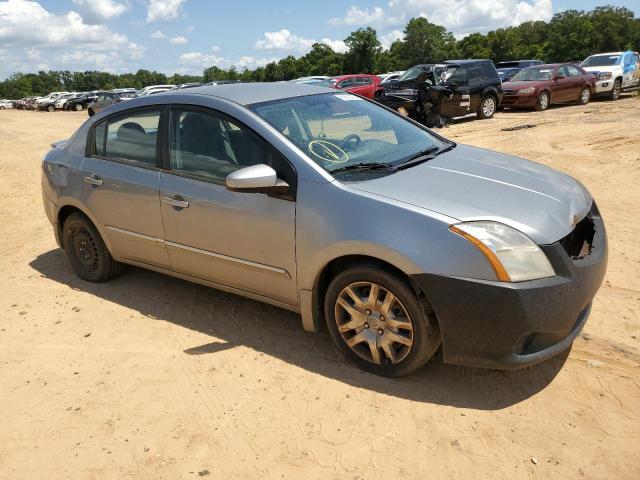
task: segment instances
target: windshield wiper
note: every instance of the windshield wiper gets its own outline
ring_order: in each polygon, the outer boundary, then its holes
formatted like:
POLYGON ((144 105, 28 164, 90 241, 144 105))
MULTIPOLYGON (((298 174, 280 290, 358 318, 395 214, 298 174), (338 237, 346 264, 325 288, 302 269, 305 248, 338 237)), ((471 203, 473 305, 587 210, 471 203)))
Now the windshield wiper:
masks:
POLYGON ((454 148, 456 146, 455 142, 441 148, 434 146, 420 152, 414 155, 403 161, 394 165, 397 170, 405 169, 430 160, 441 154, 454 148))
POLYGON ((364 162, 348 165, 331 170, 330 171, 331 174, 340 173, 351 171, 364 170, 377 170, 392 171, 396 171, 396 168, 390 165, 382 163, 370 162, 364 162))

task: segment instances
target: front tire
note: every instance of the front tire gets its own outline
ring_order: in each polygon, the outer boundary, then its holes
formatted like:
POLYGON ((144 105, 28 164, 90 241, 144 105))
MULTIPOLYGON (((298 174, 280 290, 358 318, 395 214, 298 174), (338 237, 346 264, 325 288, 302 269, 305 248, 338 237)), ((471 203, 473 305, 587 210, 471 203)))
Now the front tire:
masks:
POLYGON ((55 107, 51 106, 48 106, 47 109, 48 113, 49 111, 50 113, 55 111, 55 107))
POLYGON ((497 102, 494 96, 490 95, 486 95, 481 101, 478 111, 478 117, 481 119, 487 119, 493 117, 497 108, 497 102))
POLYGON ((94 113, 93 109, 89 108, 88 111, 88 116, 91 117, 95 114, 94 113))
POLYGON ((326 292, 324 310, 328 329, 339 351, 349 360, 364 370, 383 376, 396 377, 407 375, 424 366, 435 353, 440 345, 440 333, 437 322, 431 308, 419 299, 405 280, 373 265, 364 265, 350 268, 340 273, 332 280, 326 292))
POLYGON ((609 97, 611 101, 617 101, 620 97, 621 93, 622 83, 620 79, 616 79, 613 85, 612 90, 609 97))
POLYGON ((539 94, 537 102, 535 108, 536 111, 543 111, 548 109, 550 102, 550 97, 548 91, 544 91, 539 94))
POLYGON ((74 106, 75 111, 82 111, 83 109, 83 105, 79 103, 74 106))
POLYGON ((99 233, 91 221, 84 215, 80 213, 73 213, 64 221, 63 234, 63 244, 67 256, 75 273, 84 280, 91 282, 105 282, 119 275, 123 269, 124 265, 115 261, 112 257, 99 233))

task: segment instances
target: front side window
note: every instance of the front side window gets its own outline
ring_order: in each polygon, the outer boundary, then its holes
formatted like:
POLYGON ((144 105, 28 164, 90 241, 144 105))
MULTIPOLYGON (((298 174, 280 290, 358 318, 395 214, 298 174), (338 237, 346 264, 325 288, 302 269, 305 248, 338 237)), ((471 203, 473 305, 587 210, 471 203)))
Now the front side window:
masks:
POLYGON ((445 84, 455 86, 462 86, 467 85, 467 69, 460 67, 449 67, 444 74, 445 84))
POLYGON ((346 88, 350 88, 354 86, 354 79, 347 79, 340 82, 339 87, 340 88, 344 89, 346 88))
POLYGON ((258 164, 266 164, 272 166, 280 173, 281 168, 274 159, 275 153, 260 137, 244 126, 216 112, 184 109, 172 109, 170 120, 170 165, 172 170, 220 183, 224 183, 226 176, 239 169, 258 164))
POLYGON ((582 72, 576 67, 572 65, 566 67, 570 76, 581 76, 582 74, 582 72))
POLYGON ((277 129, 312 160, 329 172, 360 163, 388 165, 399 163, 419 153, 433 148, 437 150, 449 144, 403 118, 371 102, 356 96, 344 93, 331 93, 290 98, 251 105, 251 109, 277 129))
POLYGON ((121 160, 144 166, 156 167, 157 163, 156 149, 160 116, 160 110, 148 110, 122 116, 110 117, 95 127, 95 153, 100 156, 117 160, 121 160))

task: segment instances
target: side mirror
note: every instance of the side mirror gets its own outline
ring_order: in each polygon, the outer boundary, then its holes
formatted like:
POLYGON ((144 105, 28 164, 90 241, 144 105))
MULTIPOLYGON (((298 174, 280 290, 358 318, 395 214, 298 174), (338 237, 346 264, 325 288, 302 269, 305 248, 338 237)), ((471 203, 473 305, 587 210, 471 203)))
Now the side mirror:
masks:
POLYGON ((561 74, 557 74, 559 75, 556 75, 555 80, 561 80, 565 78, 565 76, 561 74))
POLYGON ((280 194, 288 192, 290 186, 285 182, 278 179, 275 170, 269 166, 264 164, 259 164, 240 169, 228 175, 225 181, 228 190, 241 192, 252 193, 280 194))

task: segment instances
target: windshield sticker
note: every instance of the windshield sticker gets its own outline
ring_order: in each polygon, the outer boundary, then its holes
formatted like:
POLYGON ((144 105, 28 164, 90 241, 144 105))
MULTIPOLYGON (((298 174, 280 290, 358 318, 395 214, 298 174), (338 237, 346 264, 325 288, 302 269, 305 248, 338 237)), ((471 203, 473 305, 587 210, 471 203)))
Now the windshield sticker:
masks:
POLYGON ((359 101, 363 99, 361 98, 353 95, 343 94, 338 94, 334 96, 344 101, 359 101))
POLYGON ((552 71, 549 69, 541 69, 540 72, 543 73, 548 73, 552 71))

